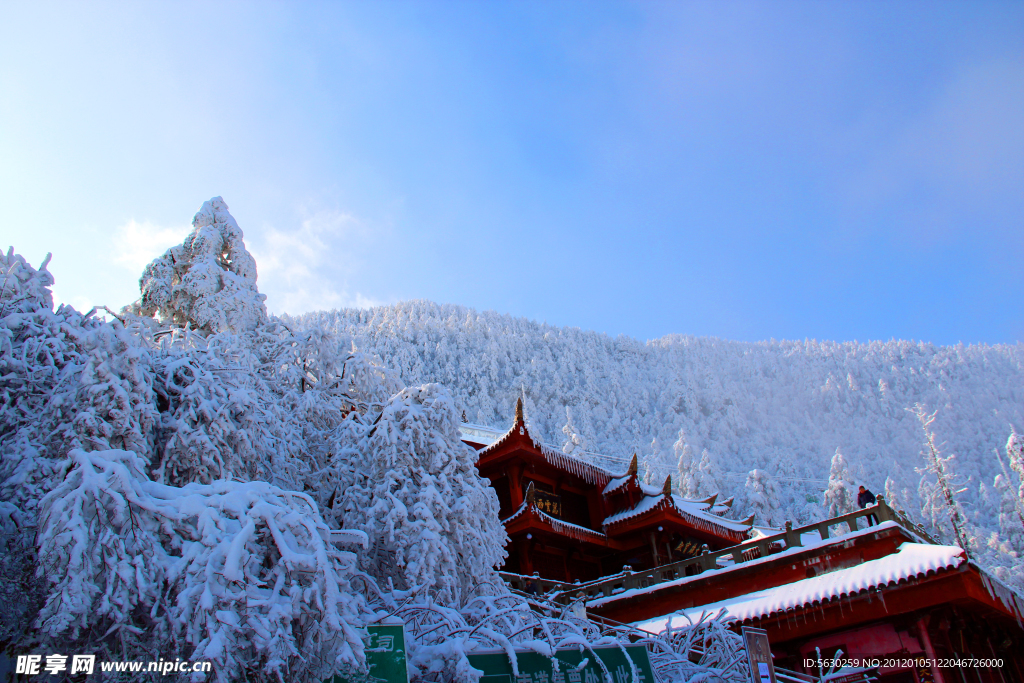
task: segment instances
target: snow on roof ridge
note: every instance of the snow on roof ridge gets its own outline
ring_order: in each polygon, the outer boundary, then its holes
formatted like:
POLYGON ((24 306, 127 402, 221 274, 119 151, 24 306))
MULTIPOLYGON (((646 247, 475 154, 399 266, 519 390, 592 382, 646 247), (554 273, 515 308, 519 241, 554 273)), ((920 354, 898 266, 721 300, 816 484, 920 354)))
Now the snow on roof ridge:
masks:
POLYGON ((491 444, 487 445, 479 451, 478 455, 481 457, 501 444, 515 432, 516 428, 515 422, 513 425, 491 444))
POLYGON ((501 434, 502 432, 500 428, 493 427, 493 426, 470 422, 466 421, 467 422, 460 422, 461 425, 466 427, 492 432, 496 434, 501 434))
POLYGON ((746 532, 750 530, 750 526, 737 521, 726 518, 714 512, 708 504, 703 501, 692 501, 673 494, 672 498, 674 507, 681 512, 706 519, 734 531, 746 532))
POLYGON ((606 518, 603 523, 605 527, 613 525, 638 516, 658 507, 663 502, 668 502, 682 517, 695 526, 710 533, 718 533, 723 530, 744 533, 748 531, 748 526, 738 522, 721 517, 701 507, 702 503, 687 501, 674 494, 668 499, 660 490, 656 495, 645 495, 644 499, 632 508, 615 513, 606 518), (720 528, 708 528, 715 526, 720 528))
POLYGON ((641 491, 647 496, 659 496, 663 495, 663 489, 656 486, 651 486, 642 482, 643 481, 638 481, 641 491))
POLYGON ((603 522, 603 526, 607 527, 638 516, 658 507, 661 503, 666 502, 664 497, 647 497, 646 497, 634 507, 613 514, 607 517, 603 522))
POLYGON ((501 520, 503 525, 515 519, 526 511, 532 507, 534 513, 551 525, 554 530, 577 540, 583 540, 582 536, 587 535, 596 536, 602 538, 607 538, 605 534, 588 528, 558 519, 531 505, 527 501, 520 505, 518 509, 505 519, 501 520))
POLYGON ((565 454, 549 445, 533 438, 533 444, 540 450, 546 461, 556 467, 573 474, 593 485, 606 487, 614 476, 611 472, 597 465, 582 460, 574 456, 565 454))
POLYGON ((601 494, 605 495, 614 492, 629 482, 632 477, 629 475, 626 475, 618 477, 612 479, 603 490, 601 494))
POLYGON ((555 530, 572 537, 578 540, 582 540, 581 535, 591 535, 606 539, 606 535, 600 532, 578 525, 563 521, 551 516, 539 509, 535 509, 535 513, 550 524, 555 530))
POLYGON ((494 443, 501 438, 502 432, 487 426, 464 422, 459 425, 460 434, 463 441, 470 441, 474 443, 479 443, 488 446, 494 443))
MULTIPOLYGON (((895 553, 848 568, 719 601, 682 610, 685 614, 714 613, 723 608, 733 617, 741 621, 769 616, 792 609, 809 607, 854 595, 873 588, 892 586, 902 581, 957 568, 967 561, 962 549, 955 546, 940 546, 907 542, 901 545, 895 553)), ((653 633, 652 628, 663 630, 670 618, 660 617, 636 625, 641 629, 653 633)))
POLYGON ((501 524, 505 524, 515 519, 527 509, 528 503, 524 501, 517 510, 513 512, 510 516, 506 518, 501 520, 501 524))
MULTIPOLYGON (((605 487, 614 476, 611 472, 597 465, 582 460, 574 456, 564 454, 552 446, 544 443, 531 436, 531 441, 549 463, 556 467, 573 474, 593 485, 605 487)), ((479 450, 479 457, 483 456, 501 444, 516 431, 517 423, 514 423, 511 427, 492 443, 479 450)), ((524 432, 529 435, 528 429, 524 432)))

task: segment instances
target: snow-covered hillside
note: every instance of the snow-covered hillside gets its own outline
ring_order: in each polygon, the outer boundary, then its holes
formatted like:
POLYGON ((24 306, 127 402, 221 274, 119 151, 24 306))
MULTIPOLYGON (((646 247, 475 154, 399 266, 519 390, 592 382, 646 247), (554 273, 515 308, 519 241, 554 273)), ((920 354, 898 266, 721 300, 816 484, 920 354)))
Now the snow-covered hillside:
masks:
POLYGON ((648 342, 549 325, 459 306, 416 301, 369 309, 311 313, 292 321, 300 326, 324 328, 351 338, 358 349, 377 354, 408 383, 437 382, 447 385, 469 421, 502 427, 509 422, 515 398, 523 394, 531 430, 557 446, 567 441, 566 431, 576 434, 607 462, 624 462, 633 451, 646 459, 652 477, 660 481, 670 473, 676 483, 679 456, 685 451, 701 494, 717 488, 737 498, 736 514, 745 515, 758 486, 778 491, 778 500, 769 500, 761 521, 781 525, 785 520, 806 521, 824 515, 823 494, 837 448, 846 457, 851 477, 943 533, 941 516, 922 515, 918 468, 924 468, 922 425, 912 411, 917 403, 938 416, 932 426, 944 455, 957 455, 951 466, 965 489, 960 495, 977 545, 1011 563, 1000 544, 1020 538, 1020 521, 1005 512, 1006 495, 1020 487, 1019 473, 1004 474, 996 451, 1009 469, 1006 445, 1014 425, 1024 428, 1024 345, 979 345, 944 347, 907 341, 869 342, 776 341, 749 343, 674 335, 648 342))

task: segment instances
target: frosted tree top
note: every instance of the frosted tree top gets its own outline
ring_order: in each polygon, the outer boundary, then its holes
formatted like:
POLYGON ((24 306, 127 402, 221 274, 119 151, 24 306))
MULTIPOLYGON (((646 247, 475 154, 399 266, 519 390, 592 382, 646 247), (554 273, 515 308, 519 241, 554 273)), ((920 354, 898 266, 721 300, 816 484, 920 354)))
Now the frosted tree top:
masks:
POLYGON ((255 261, 244 245, 243 233, 220 196, 205 202, 192 221, 193 229, 182 244, 170 249, 147 266, 140 280, 142 296, 138 311, 143 315, 155 316, 165 323, 191 326, 207 333, 224 332, 241 333, 252 330, 267 317, 265 298, 257 289, 257 269, 255 261))

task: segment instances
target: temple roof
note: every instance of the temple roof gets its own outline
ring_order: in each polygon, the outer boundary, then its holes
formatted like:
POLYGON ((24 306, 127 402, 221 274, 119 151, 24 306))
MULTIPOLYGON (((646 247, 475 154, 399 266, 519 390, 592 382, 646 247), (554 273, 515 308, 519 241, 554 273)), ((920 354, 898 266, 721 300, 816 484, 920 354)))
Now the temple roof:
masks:
MULTIPOLYGON (((614 472, 561 451, 536 439, 528 432, 521 399, 517 401, 513 423, 508 430, 500 434, 492 428, 463 422, 462 433, 475 443, 490 442, 478 451, 478 463, 483 464, 493 455, 499 456, 507 446, 532 452, 557 470, 571 474, 585 482, 600 489, 603 497, 622 509, 606 517, 601 525, 604 532, 630 521, 634 524, 654 523, 659 520, 676 520, 679 524, 731 543, 745 541, 751 526, 751 520, 735 521, 720 516, 728 511, 731 501, 716 504, 717 494, 705 500, 689 500, 671 493, 671 477, 660 488, 642 482, 638 476, 637 457, 634 453, 626 472, 614 472)), ((550 516, 526 500, 520 508, 503 522, 509 523, 530 509, 541 519, 547 519, 563 527, 574 526, 550 516)), ((585 529, 588 533, 604 536, 601 532, 585 529)))
MULTIPOLYGON (((724 608, 733 617, 741 621, 762 618, 796 609, 813 607, 867 591, 878 590, 897 585, 911 579, 919 579, 958 567, 967 560, 961 548, 950 546, 938 546, 908 542, 901 545, 896 553, 849 568, 703 605, 687 608, 680 613, 679 619, 699 618, 702 613, 714 614, 724 608)), ((639 628, 654 633, 664 630, 670 617, 661 617, 638 624, 639 628)))
MULTIPOLYGON (((481 449, 478 453, 479 460, 483 460, 486 456, 498 450, 517 434, 529 438, 532 445, 544 458, 548 463, 560 470, 576 475, 588 483, 604 488, 616 475, 602 467, 563 453, 553 446, 544 443, 530 435, 524 421, 517 419, 508 430, 496 438, 493 442, 481 449)), ((517 418, 521 416, 521 412, 517 412, 517 418)), ((497 430, 488 430, 495 433, 497 430)))
POLYGON ((501 431, 488 426, 465 422, 460 424, 460 431, 462 435, 462 440, 487 446, 492 444, 501 438, 503 434, 501 431))

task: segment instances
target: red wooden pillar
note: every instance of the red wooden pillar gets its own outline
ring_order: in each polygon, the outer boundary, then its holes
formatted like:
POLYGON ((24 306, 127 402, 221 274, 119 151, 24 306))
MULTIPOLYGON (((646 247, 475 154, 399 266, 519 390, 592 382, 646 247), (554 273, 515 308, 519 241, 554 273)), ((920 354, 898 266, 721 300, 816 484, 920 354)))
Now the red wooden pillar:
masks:
POLYGON ((520 573, 527 576, 532 575, 534 571, 530 551, 531 543, 525 537, 517 539, 516 544, 520 560, 520 573))
MULTIPOLYGON (((926 657, 931 663, 937 659, 935 650, 928 632, 928 616, 923 616, 917 622, 917 627, 921 643, 924 648, 926 657)), ((931 666, 930 669, 935 683, 947 683, 941 671, 938 667, 931 666)))
POLYGON ((509 483, 512 511, 516 510, 524 503, 524 495, 521 484, 522 467, 519 463, 508 468, 509 483))

